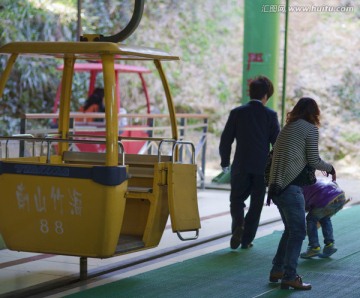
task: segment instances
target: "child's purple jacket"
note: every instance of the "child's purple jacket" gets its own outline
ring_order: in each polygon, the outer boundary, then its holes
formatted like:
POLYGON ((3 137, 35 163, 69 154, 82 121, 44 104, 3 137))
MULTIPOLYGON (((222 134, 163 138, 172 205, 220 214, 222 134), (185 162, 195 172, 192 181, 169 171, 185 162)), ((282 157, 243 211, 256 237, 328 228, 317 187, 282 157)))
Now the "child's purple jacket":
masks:
POLYGON ((318 180, 316 183, 308 186, 303 186, 303 191, 305 200, 306 210, 317 208, 321 208, 326 206, 340 195, 344 193, 342 189, 335 183, 330 181, 329 182, 321 180, 318 180))

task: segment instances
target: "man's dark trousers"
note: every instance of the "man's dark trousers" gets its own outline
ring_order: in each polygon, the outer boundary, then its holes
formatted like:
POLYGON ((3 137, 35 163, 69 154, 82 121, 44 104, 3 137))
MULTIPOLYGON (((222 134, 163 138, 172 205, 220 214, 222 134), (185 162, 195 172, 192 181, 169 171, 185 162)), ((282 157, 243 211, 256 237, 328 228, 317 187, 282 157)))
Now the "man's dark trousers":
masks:
POLYGON ((257 230, 263 206, 266 189, 264 178, 264 175, 260 175, 248 173, 239 173, 231 176, 230 210, 232 218, 232 234, 238 226, 244 226, 244 233, 242 237, 242 246, 247 246, 254 240, 257 230), (246 206, 245 202, 250 195, 250 206, 245 218, 244 217, 244 209, 246 206))

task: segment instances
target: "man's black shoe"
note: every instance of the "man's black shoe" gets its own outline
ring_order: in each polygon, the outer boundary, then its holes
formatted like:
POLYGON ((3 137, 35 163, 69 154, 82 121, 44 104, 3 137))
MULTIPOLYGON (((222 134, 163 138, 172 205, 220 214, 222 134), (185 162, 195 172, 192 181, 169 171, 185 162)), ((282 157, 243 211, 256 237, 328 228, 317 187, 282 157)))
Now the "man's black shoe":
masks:
POLYGON ((252 247, 253 247, 253 243, 248 243, 250 244, 243 244, 241 245, 241 249, 248 249, 252 247))
POLYGON ((234 231, 231 238, 230 243, 231 250, 232 249, 236 249, 240 246, 242 238, 243 232, 243 227, 237 227, 234 231))

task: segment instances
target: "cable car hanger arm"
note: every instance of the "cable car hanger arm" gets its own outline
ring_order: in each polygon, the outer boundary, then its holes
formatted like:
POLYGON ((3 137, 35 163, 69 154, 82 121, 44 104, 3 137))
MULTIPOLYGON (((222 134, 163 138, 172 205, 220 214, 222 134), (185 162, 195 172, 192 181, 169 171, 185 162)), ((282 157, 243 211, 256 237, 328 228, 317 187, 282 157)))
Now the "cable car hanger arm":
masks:
POLYGON ((134 10, 131 19, 125 28, 118 33, 114 35, 110 36, 104 36, 100 34, 98 35, 85 35, 80 37, 80 41, 91 41, 108 42, 112 42, 117 43, 123 41, 127 38, 135 31, 139 24, 141 20, 143 12, 145 0, 135 0, 134 10))

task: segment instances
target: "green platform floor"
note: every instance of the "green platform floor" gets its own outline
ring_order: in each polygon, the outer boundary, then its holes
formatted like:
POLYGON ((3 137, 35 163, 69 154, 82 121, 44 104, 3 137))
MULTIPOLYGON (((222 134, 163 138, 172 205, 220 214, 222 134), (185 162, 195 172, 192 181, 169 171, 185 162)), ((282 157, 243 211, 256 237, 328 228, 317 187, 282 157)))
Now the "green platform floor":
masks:
MULTIPOLYGON (((338 250, 331 258, 325 259, 318 258, 309 260, 299 259, 298 273, 303 276, 304 282, 311 282, 313 289, 309 291, 281 290, 278 284, 268 284, 268 277, 272 259, 277 247, 282 231, 276 231, 270 235, 259 238, 254 241, 254 247, 248 250, 238 250, 224 249, 168 266, 77 293, 66 297, 157 297, 185 298, 192 297, 278 297, 360 297, 360 206, 355 206, 341 211, 333 217, 334 234, 338 250)), ((302 249, 306 250, 307 238, 302 249)), ((322 242, 321 230, 319 235, 322 242)))

